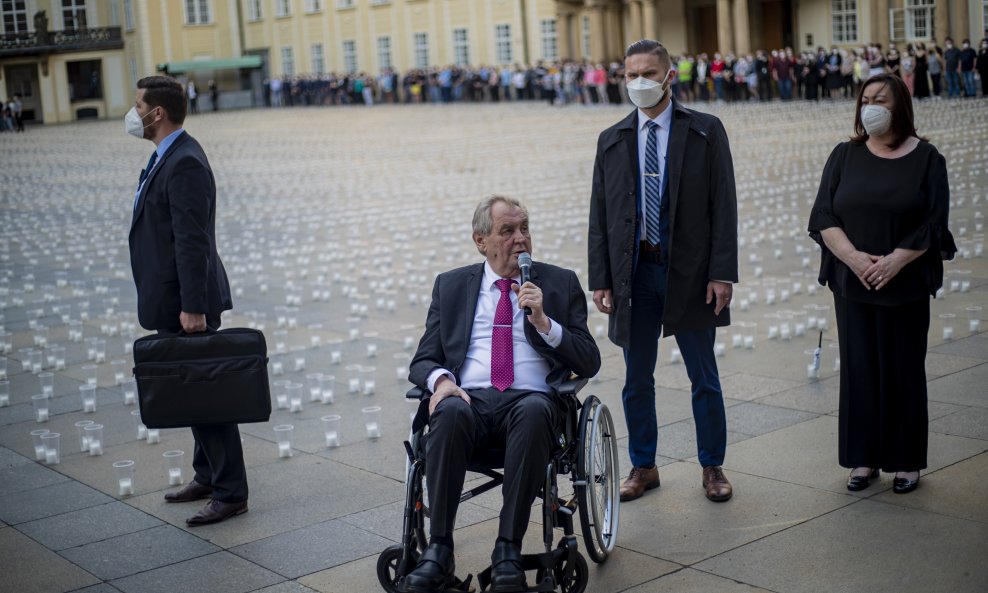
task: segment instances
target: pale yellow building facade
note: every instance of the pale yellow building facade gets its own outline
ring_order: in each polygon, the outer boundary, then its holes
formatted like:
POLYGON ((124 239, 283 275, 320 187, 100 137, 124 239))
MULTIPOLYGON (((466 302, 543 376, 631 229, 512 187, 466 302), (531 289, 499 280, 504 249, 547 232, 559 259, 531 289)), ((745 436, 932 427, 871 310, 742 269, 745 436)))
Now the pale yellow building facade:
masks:
POLYGON ((212 79, 222 91, 221 106, 251 106, 263 78, 332 72, 378 72, 387 67, 400 71, 452 64, 491 65, 580 60, 604 63, 619 59, 627 44, 642 37, 657 38, 673 52, 745 52, 790 46, 798 51, 833 45, 851 48, 875 41, 886 45, 951 36, 977 43, 988 26, 988 0, 5 0, 0 3, 0 99, 21 94, 27 119, 52 123, 88 117, 119 117, 129 109, 137 79, 162 71, 196 83, 203 95, 212 79), (46 22, 35 18, 44 10, 46 22))

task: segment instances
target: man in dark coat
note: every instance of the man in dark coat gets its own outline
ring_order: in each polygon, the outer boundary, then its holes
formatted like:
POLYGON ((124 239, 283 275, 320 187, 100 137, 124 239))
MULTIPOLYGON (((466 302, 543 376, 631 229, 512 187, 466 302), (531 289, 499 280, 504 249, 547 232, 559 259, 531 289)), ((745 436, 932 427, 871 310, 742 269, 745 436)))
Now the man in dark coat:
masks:
MULTIPOLYGON (((165 76, 153 76, 139 80, 135 105, 125 119, 128 133, 155 143, 156 147, 140 176, 135 196, 129 240, 131 265, 137 290, 138 318, 141 325, 160 334, 193 333, 219 328, 221 312, 232 308, 229 283, 216 249, 215 230, 215 180, 202 147, 182 127, 187 111, 187 95, 179 82, 165 76)), ((165 495, 166 502, 187 502, 208 498, 213 500, 186 522, 191 526, 218 522, 247 511, 248 489, 240 434, 236 424, 192 426, 195 443, 193 459, 195 478, 182 489, 165 495)))
POLYGON ((665 47, 654 41, 644 39, 628 47, 625 63, 628 94, 638 109, 599 136, 595 161, 589 221, 589 282, 597 309, 609 316, 609 338, 625 350, 626 380, 622 395, 629 432, 629 448, 633 467, 621 490, 621 500, 632 500, 660 484, 655 461, 657 441, 654 376, 659 335, 675 335, 692 384, 692 402, 705 495, 713 501, 729 500, 733 491, 721 469, 726 447, 726 419, 713 346, 716 326, 728 326, 732 284, 738 280, 737 247, 737 211, 733 166, 725 129, 717 118, 684 108, 669 96, 668 84, 676 75, 665 47))
POLYGON ((573 374, 592 378, 600 368, 600 352, 588 329, 585 294, 575 272, 537 261, 531 267, 531 279, 522 285, 519 255, 532 250, 527 209, 517 200, 493 195, 479 204, 473 219, 473 243, 487 261, 445 272, 436 278, 424 333, 410 367, 409 381, 429 391, 430 430, 426 443, 426 475, 430 510, 430 544, 402 585, 405 593, 428 593, 445 590, 453 579, 454 566, 452 534, 468 460, 491 447, 504 449, 503 507, 492 560, 491 591, 527 591, 520 553, 534 498, 545 480, 545 470, 555 445, 553 429, 560 420, 555 398, 557 388, 573 374))

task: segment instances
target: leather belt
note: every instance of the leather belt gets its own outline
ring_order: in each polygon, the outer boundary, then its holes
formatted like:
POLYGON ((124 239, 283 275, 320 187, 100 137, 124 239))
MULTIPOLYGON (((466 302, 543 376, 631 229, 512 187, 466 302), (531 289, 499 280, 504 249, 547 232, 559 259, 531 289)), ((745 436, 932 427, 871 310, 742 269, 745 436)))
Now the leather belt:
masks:
POLYGON ((638 257, 639 261, 643 261, 653 263, 661 263, 662 250, 661 245, 653 245, 646 241, 639 241, 638 257))

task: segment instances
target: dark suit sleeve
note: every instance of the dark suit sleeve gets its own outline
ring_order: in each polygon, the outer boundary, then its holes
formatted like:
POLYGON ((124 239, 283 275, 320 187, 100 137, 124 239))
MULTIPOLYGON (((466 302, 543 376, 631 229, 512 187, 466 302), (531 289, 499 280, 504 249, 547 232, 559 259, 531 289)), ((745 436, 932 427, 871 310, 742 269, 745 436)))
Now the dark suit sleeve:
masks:
POLYGON ((210 214, 215 201, 215 187, 211 173, 203 162, 191 156, 179 160, 169 178, 167 186, 175 248, 175 258, 181 298, 181 311, 189 313, 206 313, 208 308, 208 297, 207 278, 211 248, 209 225, 210 214))
POLYGON ((728 138, 723 124, 716 119, 711 131, 711 146, 712 152, 711 171, 711 250, 708 279, 715 280, 737 282, 739 278, 738 267, 737 214, 737 202, 733 163, 728 138))
POLYGON ((437 368, 444 366, 445 358, 441 340, 440 323, 441 295, 440 284, 444 275, 440 274, 435 281, 426 322, 426 327, 415 354, 409 367, 409 381, 414 384, 424 389, 428 389, 427 381, 430 374, 437 368))
POLYGON ((587 310, 586 297, 578 278, 574 272, 567 270, 568 310, 567 321, 563 329, 562 340, 555 352, 566 366, 579 376, 589 378, 595 376, 600 368, 601 362, 600 353, 596 343, 589 331, 587 323, 587 310))
POLYGON ((599 140, 594 166, 589 213, 588 248, 589 278, 589 289, 594 290, 611 288, 611 282, 607 230, 606 198, 604 194, 604 178, 602 157, 599 140))

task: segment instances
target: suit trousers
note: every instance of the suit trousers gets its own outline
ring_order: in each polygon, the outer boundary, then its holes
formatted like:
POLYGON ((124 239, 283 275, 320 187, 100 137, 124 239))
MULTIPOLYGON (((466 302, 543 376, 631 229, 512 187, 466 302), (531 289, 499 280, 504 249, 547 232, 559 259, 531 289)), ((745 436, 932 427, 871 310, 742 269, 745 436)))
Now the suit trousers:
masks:
MULTIPOLYGON (((631 328, 630 347, 624 350, 626 377, 622 398, 629 431, 629 451, 632 463, 637 467, 650 467, 655 464, 658 435, 654 377, 667 283, 667 263, 656 263, 639 260, 632 289, 631 328)), ((699 461, 703 467, 722 465, 726 451, 726 417, 714 350, 715 328, 691 331, 682 330, 675 334, 692 387, 692 405, 699 461)))
POLYGON ((559 412, 553 395, 535 391, 509 390, 502 392, 488 388, 466 390, 471 399, 469 404, 459 397, 448 397, 439 403, 429 421, 430 429, 426 437, 426 475, 431 513, 430 534, 434 537, 452 537, 456 514, 468 464, 484 457, 483 452, 504 449, 503 505, 500 515, 499 537, 520 545, 528 525, 532 504, 545 480, 545 471, 552 455, 559 412))
MULTIPOLYGON (((248 497, 248 489, 242 445, 238 425, 234 424, 211 424, 191 427, 194 440, 193 465, 195 473, 194 480, 200 484, 213 487, 212 499, 229 503, 246 501, 248 497)), ((174 335, 181 331, 181 326, 157 331, 162 335, 174 335)), ((220 318, 209 318, 206 323, 210 328, 220 329, 220 318)))

